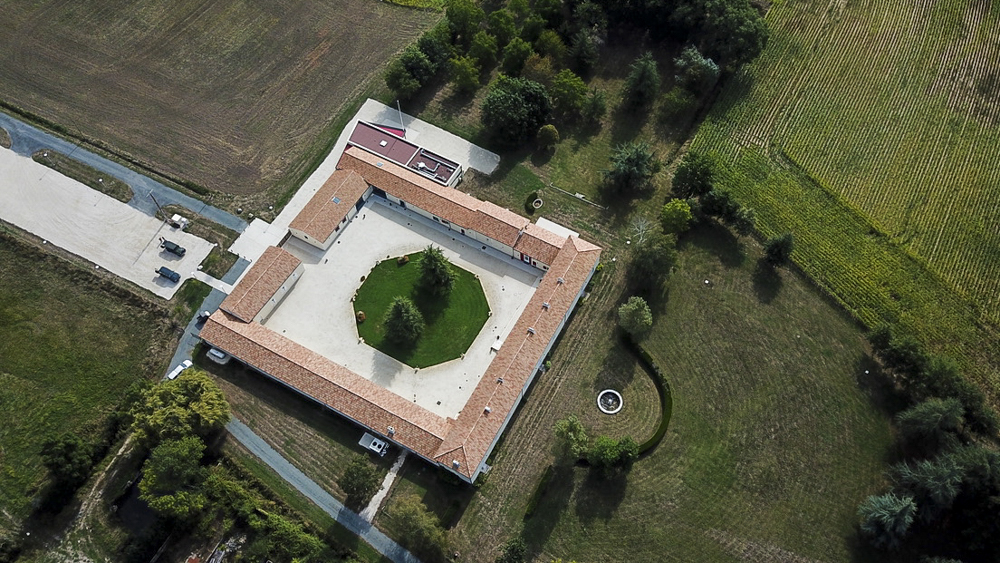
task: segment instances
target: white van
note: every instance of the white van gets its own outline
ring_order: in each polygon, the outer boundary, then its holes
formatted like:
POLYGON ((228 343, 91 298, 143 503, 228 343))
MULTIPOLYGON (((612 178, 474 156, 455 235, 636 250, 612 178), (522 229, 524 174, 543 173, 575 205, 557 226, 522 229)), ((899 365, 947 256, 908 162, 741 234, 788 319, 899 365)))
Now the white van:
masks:
POLYGON ((172 380, 176 378, 186 369, 192 366, 192 360, 184 360, 177 366, 167 375, 167 379, 172 380))

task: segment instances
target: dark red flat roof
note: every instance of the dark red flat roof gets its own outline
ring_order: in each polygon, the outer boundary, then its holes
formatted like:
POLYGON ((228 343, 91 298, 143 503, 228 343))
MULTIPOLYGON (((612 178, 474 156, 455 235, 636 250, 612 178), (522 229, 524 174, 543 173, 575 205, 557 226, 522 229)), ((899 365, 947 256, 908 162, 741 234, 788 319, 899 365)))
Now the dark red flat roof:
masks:
POLYGON ((378 126, 359 121, 349 139, 350 143, 371 152, 382 156, 396 163, 409 168, 442 185, 450 185, 455 176, 461 168, 459 164, 408 141, 391 132, 393 128, 385 126, 378 126))

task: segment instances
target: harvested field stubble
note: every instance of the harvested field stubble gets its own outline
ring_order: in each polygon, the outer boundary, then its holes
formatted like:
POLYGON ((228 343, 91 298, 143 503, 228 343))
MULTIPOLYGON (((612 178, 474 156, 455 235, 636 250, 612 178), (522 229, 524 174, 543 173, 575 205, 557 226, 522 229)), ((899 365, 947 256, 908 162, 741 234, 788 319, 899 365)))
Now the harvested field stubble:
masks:
POLYGON ((101 142, 164 173, 213 189, 235 194, 252 194, 298 178, 311 161, 308 149, 325 141, 321 137, 328 122, 374 78, 379 77, 383 63, 440 17, 439 13, 404 8, 371 0, 300 2, 270 0, 259 2, 184 0, 113 1, 100 3, 51 1, 0 4, 0 20, 6 24, 0 41, 0 99, 63 126, 72 133, 101 142))

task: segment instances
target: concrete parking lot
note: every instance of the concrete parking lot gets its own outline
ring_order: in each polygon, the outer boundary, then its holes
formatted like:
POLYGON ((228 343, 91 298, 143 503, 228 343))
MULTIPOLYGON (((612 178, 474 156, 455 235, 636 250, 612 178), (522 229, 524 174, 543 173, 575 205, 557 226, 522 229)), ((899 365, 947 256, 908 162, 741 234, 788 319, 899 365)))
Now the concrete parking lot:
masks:
POLYGON ((53 244, 81 257, 166 299, 171 298, 186 278, 190 277, 212 248, 212 244, 185 232, 179 231, 131 207, 10 150, 0 148, 0 218, 53 244), (179 257, 159 249, 160 236, 186 247, 185 257, 179 257), (171 282, 153 272, 162 265, 179 273, 181 277, 180 283, 171 282))

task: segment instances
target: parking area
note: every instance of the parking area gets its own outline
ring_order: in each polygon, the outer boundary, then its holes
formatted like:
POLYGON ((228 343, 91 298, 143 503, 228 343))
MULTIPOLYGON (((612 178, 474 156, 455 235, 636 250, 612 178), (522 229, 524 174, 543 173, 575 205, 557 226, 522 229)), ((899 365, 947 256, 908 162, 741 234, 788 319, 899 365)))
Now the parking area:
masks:
POLYGON ((212 248, 211 243, 169 226, 158 220, 12 151, 0 148, 0 218, 138 285, 165 299, 171 298, 184 280, 190 277, 212 248), (169 253, 160 248, 161 237, 175 242, 187 250, 183 257, 169 253), (181 275, 178 283, 167 280, 154 272, 163 265, 181 275))

